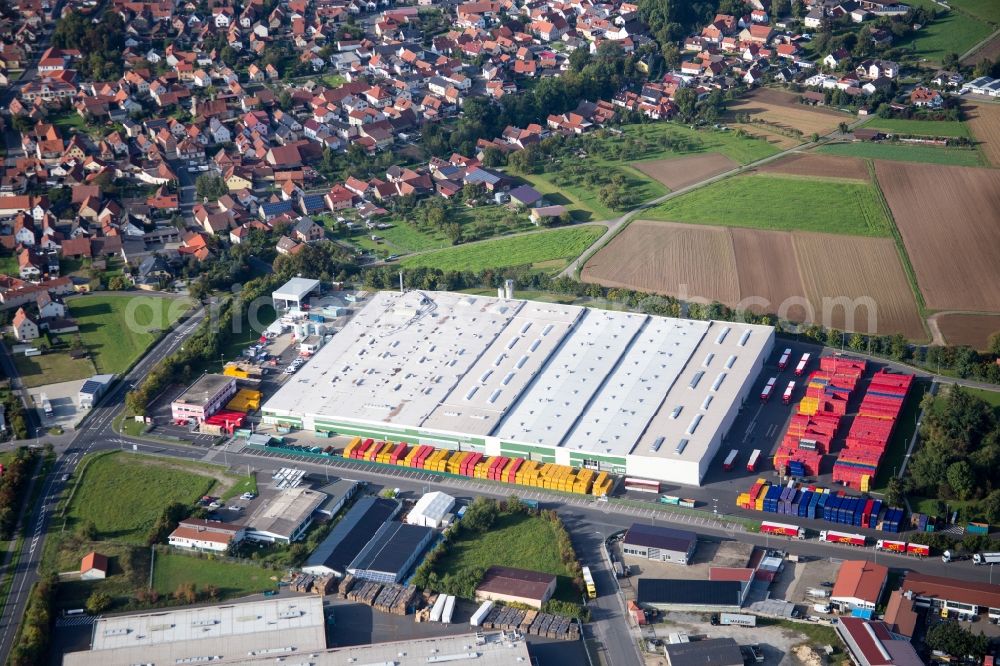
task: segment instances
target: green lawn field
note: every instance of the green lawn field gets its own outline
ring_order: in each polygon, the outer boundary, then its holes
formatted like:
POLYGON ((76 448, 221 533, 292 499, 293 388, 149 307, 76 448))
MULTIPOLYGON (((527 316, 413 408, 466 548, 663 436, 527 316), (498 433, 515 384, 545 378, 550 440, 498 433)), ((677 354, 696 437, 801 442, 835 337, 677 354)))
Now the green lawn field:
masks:
POLYGON ((95 367, 89 358, 73 359, 67 352, 51 352, 38 356, 26 357, 22 354, 13 355, 13 359, 19 375, 25 387, 32 388, 44 385, 87 378, 95 374, 95 367))
POLYGON ((986 166, 982 156, 978 150, 972 149, 884 143, 858 142, 858 143, 826 145, 818 149, 819 153, 896 161, 903 161, 960 166, 986 166))
POLYGON ((216 481, 208 476, 187 471, 183 467, 148 457, 124 452, 113 452, 90 460, 69 507, 68 515, 74 525, 87 521, 94 522, 99 538, 132 543, 145 543, 146 535, 167 505, 173 502, 192 503, 205 494, 213 487, 216 481))
POLYGON ((587 160, 587 166, 606 174, 618 174, 624 178, 624 187, 632 198, 630 204, 616 209, 609 208, 601 201, 600 194, 601 186, 588 184, 584 179, 578 179, 572 182, 565 181, 560 174, 567 163, 575 161, 565 157, 561 163, 547 165, 544 173, 526 175, 522 177, 546 197, 550 204, 559 204, 567 206, 576 221, 610 220, 641 203, 668 194, 667 188, 627 164, 590 155, 587 160), (558 195, 563 195, 566 199, 560 199, 558 195))
POLYGON ((528 265, 547 264, 546 268, 562 268, 570 260, 578 256, 603 234, 606 228, 597 224, 553 230, 463 245, 404 258, 401 263, 406 268, 424 267, 437 268, 446 271, 478 271, 486 269, 528 265))
POLYGON ((643 213, 643 217, 648 219, 789 231, 798 230, 868 236, 888 236, 890 232, 889 222, 879 201, 875 188, 870 185, 759 174, 726 179, 671 200, 643 213))
POLYGON ((466 569, 487 568, 491 566, 505 566, 549 573, 559 576, 555 597, 568 601, 579 602, 570 578, 569 571, 561 560, 556 542, 556 536, 551 524, 541 517, 524 514, 501 514, 486 533, 463 532, 451 545, 446 555, 436 564, 435 569, 439 576, 450 574, 455 575, 466 569))
POLYGON ((876 118, 865 124, 865 129, 875 129, 905 135, 956 138, 971 138, 971 134, 966 124, 961 121, 945 121, 876 118))
POLYGON ((996 24, 1000 24, 1000 4, 995 0, 950 0, 949 4, 953 7, 973 15, 978 18, 996 24))
MULTIPOLYGON (((406 222, 397 220, 390 229, 378 229, 374 233, 384 239, 389 246, 390 253, 407 253, 448 247, 450 243, 442 232, 431 233, 406 222)), ((375 243, 370 240, 370 233, 366 232, 362 235, 374 247, 375 243)), ((380 247, 385 248, 385 244, 380 247)))
POLYGON ((644 161, 669 158, 675 156, 680 156, 715 152, 720 153, 741 164, 748 164, 777 153, 779 150, 765 140, 739 136, 736 132, 710 129, 696 130, 686 125, 669 122, 625 126, 623 130, 626 135, 640 137, 650 142, 658 141, 662 135, 687 141, 685 145, 680 145, 672 150, 644 155, 640 159, 644 161))
POLYGON ((274 571, 256 566, 201 558, 186 554, 157 552, 153 561, 153 587, 163 595, 172 594, 183 583, 194 583, 200 592, 213 585, 218 588, 221 596, 228 597, 243 596, 270 590, 276 590, 278 574, 274 571))
POLYGON ((94 358, 98 371, 104 373, 119 373, 125 370, 144 353, 156 338, 155 331, 166 329, 190 307, 190 302, 147 295, 95 294, 72 299, 68 302, 70 314, 79 324, 81 341, 94 358))
MULTIPOLYGON (((949 11, 930 0, 914 0, 910 4, 936 10, 939 14, 938 18, 911 35, 901 40, 893 46, 913 49, 916 56, 924 58, 931 62, 940 63, 948 53, 962 54, 971 47, 989 35, 994 30, 989 24, 961 11, 949 11)), ((979 8, 979 3, 997 5, 993 0, 972 0, 964 9, 971 12, 973 7, 979 8)))

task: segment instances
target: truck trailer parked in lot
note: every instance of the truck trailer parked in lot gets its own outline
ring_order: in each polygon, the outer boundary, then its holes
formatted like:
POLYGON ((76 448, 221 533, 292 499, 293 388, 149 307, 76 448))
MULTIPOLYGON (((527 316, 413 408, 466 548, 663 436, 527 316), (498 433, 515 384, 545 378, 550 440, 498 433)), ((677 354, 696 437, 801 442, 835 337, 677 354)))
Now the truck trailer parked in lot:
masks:
POLYGON ((792 537, 800 539, 805 539, 805 529, 795 525, 778 523, 767 521, 762 521, 760 529, 761 533, 771 535, 792 537))
POLYGON ((783 352, 778 362, 778 368, 783 371, 786 368, 792 352, 791 348, 786 348, 783 352))
POLYGON ((777 377, 771 377, 766 384, 760 396, 761 402, 767 402, 772 394, 776 381, 777 377))
POLYGON ((840 543, 863 548, 866 544, 866 537, 861 534, 852 534, 829 530, 820 531, 820 540, 829 543, 840 543))

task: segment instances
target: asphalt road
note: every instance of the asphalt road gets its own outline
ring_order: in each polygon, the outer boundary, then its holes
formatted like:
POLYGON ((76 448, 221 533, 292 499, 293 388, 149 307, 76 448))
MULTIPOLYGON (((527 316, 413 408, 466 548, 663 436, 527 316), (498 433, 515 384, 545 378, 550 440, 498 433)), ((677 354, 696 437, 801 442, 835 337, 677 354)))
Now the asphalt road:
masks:
MULTIPOLYGON (((158 448, 148 443, 118 436, 112 428, 112 421, 123 408, 125 393, 157 364, 181 345, 184 339, 192 333, 207 313, 201 308, 170 332, 120 381, 105 395, 80 428, 70 437, 48 438, 56 448, 58 457, 55 465, 46 478, 37 478, 35 482, 44 483, 44 490, 38 504, 27 518, 31 538, 24 541, 8 599, 0 615, 0 661, 6 662, 21 618, 23 617, 32 585, 38 580, 38 570, 51 516, 63 489, 63 475, 72 473, 84 455, 92 451, 135 446, 137 450, 149 453, 159 453, 158 448)), ((198 460, 205 452, 191 447, 180 447, 169 455, 198 460)))

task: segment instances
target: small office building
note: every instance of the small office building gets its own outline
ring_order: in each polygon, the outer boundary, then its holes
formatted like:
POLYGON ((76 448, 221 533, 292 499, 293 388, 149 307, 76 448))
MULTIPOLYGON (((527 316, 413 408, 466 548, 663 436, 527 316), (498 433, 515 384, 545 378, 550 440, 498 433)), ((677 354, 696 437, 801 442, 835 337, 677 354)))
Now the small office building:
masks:
POLYGON ((204 374, 176 399, 171 404, 172 419, 176 422, 186 422, 193 419, 200 424, 224 407, 238 391, 235 377, 216 374, 204 374))
POLYGON ((225 553, 231 545, 237 544, 245 538, 246 532, 244 525, 192 518, 180 520, 177 527, 168 537, 169 546, 185 549, 225 553))
POLYGON ((687 565, 693 557, 697 544, 697 535, 693 532, 665 527, 635 523, 627 530, 622 543, 623 552, 628 555, 659 561, 677 563, 687 565))
POLYGON ((86 380, 78 392, 78 406, 82 409, 91 409, 99 400, 107 390, 111 384, 114 378, 114 374, 102 374, 92 376, 90 379, 86 380))

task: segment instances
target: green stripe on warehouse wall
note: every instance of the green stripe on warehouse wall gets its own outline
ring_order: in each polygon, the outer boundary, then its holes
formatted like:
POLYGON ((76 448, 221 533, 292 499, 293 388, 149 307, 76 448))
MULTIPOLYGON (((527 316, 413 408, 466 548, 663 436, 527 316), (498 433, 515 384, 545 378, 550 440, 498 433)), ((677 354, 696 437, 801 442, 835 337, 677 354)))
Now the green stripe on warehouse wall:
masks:
POLYGON ((529 458, 532 460, 543 462, 555 462, 555 453, 552 448, 507 442, 501 442, 500 452, 502 456, 521 457, 529 458))
POLYGON ((597 460, 607 465, 620 466, 624 468, 627 460, 623 457, 611 456, 581 452, 570 452, 570 462, 574 466, 582 466, 584 461, 597 460))
POLYGON ((333 431, 340 434, 376 438, 389 438, 401 441, 412 440, 429 440, 455 444, 481 450, 486 447, 483 438, 446 435, 424 431, 420 429, 358 424, 316 419, 315 424, 316 431, 333 431))

